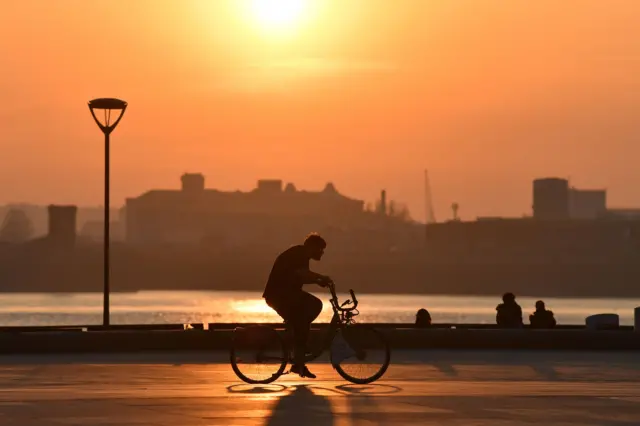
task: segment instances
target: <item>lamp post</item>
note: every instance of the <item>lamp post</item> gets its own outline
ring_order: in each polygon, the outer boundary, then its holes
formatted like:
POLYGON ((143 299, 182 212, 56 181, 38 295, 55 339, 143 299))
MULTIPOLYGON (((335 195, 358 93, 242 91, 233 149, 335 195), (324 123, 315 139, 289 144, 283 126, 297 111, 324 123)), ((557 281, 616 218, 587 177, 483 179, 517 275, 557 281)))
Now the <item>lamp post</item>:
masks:
POLYGON ((109 254, 110 232, 110 134, 116 127, 122 118, 127 107, 127 102, 113 98, 100 98, 89 101, 88 105, 91 113, 95 121, 105 136, 105 152, 104 159, 105 163, 104 176, 104 228, 103 293, 103 326, 109 326, 109 295, 110 291, 109 280, 109 254), (96 115, 96 110, 102 110, 104 113, 104 123, 100 121, 96 115), (119 114, 112 123, 111 116, 112 111, 119 114))

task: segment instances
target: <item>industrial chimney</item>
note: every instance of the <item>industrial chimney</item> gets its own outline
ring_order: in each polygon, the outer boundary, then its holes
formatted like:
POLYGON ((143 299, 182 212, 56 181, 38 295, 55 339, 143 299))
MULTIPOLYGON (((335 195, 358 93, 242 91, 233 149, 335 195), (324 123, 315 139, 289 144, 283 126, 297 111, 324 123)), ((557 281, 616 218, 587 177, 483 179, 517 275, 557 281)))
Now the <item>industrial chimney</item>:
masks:
POLYGON ((387 201, 386 190, 382 190, 381 192, 380 199, 380 214, 384 216, 388 215, 387 214, 387 201))

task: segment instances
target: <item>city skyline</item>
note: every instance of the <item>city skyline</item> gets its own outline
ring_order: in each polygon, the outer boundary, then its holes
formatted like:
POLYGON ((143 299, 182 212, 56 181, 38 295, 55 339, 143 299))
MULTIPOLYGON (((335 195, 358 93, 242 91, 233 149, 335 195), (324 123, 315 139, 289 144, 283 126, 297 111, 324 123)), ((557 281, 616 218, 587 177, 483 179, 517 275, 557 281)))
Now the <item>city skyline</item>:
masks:
MULTIPOLYGON (((409 212, 411 222, 424 223, 426 219, 414 216, 406 204, 396 199, 392 196, 387 199, 387 190, 382 188, 374 199, 369 200, 353 197, 337 188, 335 182, 330 180, 326 182, 319 188, 299 188, 296 183, 277 178, 263 178, 257 179, 253 186, 247 189, 230 188, 222 188, 208 185, 205 174, 199 173, 185 172, 180 176, 181 184, 161 188, 157 187, 144 188, 140 193, 126 197, 122 204, 111 204, 110 210, 116 214, 125 207, 127 202, 154 192, 172 193, 184 191, 184 181, 185 177, 202 179, 203 185, 202 189, 208 192, 232 194, 250 194, 258 190, 262 183, 278 184, 283 193, 293 192, 313 194, 318 194, 329 191, 354 200, 360 202, 364 213, 378 210, 382 192, 385 199, 385 204, 409 212)), ((578 209, 586 208, 590 213, 585 213, 593 220, 593 204, 597 205, 596 210, 604 208, 621 215, 624 211, 635 217, 640 211, 640 207, 612 205, 607 201, 609 188, 600 187, 592 188, 577 188, 570 179, 556 176, 547 176, 543 177, 537 177, 529 183, 535 185, 535 181, 540 180, 565 181, 570 194, 585 197, 582 201, 573 200, 581 205, 578 209)), ((455 202, 449 205, 449 215, 438 218, 433 218, 425 223, 441 222, 456 220, 473 221, 494 218, 509 218, 532 217, 535 200, 535 188, 533 197, 529 199, 528 209, 524 209, 520 215, 484 215, 462 217, 457 215, 459 205, 455 202), (455 206, 456 213, 452 212, 455 206)), ((101 204, 87 205, 72 203, 51 202, 43 204, 27 201, 0 203, 0 208, 14 208, 19 210, 26 207, 45 207, 49 205, 72 205, 82 209, 99 210, 103 208, 101 204)), ((530 184, 527 192, 531 195, 532 188, 530 184)))

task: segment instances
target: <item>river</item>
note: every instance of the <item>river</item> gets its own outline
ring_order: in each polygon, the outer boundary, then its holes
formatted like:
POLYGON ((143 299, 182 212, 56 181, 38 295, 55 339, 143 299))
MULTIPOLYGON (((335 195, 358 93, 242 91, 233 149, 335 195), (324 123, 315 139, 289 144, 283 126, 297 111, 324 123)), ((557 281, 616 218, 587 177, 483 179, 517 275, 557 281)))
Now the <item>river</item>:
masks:
MULTIPOLYGON (((185 291, 143 291, 135 293, 115 293, 111 295, 111 324, 186 323, 217 322, 278 322, 280 318, 264 303, 259 292, 185 291)), ((359 294, 359 322, 405 323, 414 321, 416 311, 420 308, 428 308, 435 323, 495 323, 495 307, 500 301, 500 297, 468 296, 359 294)), ((27 293, 5 293, 0 296, 0 326, 61 325, 83 325, 100 324, 102 320, 102 293, 67 293, 49 294, 27 293)), ((618 313, 623 325, 633 325, 633 309, 640 304, 640 300, 624 299, 544 298, 547 308, 553 310, 559 324, 583 324, 588 315, 599 313, 618 313)), ((518 299, 528 324, 528 314, 532 312, 536 298, 523 297, 518 299)), ((326 302, 318 322, 329 322, 331 313, 326 293, 317 292, 316 295, 326 302)), ((340 295, 342 300, 347 295, 340 295)))

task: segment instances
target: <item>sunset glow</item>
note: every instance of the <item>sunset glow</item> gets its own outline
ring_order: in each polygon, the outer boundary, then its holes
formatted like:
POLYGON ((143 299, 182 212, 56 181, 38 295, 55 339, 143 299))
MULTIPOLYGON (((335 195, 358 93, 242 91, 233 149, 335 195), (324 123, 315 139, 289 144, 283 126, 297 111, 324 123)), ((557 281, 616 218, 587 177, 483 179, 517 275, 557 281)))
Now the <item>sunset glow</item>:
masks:
POLYGON ((278 33, 288 32, 296 28, 302 21, 308 5, 308 0, 250 0, 250 11, 257 24, 266 31, 273 34, 278 33))
POLYGON ((570 176, 574 187, 609 187, 611 206, 640 206, 637 129, 640 58, 640 2, 621 2, 615 7, 598 0, 584 0, 578 11, 565 2, 445 1, 331 0, 137 0, 115 8, 113 2, 0 0, 0 54, 10 66, 0 67, 0 145, 1 203, 101 205, 104 174, 101 134, 87 112, 86 102, 96 97, 119 97, 131 105, 114 135, 111 195, 114 208, 151 189, 174 189, 180 186, 179 176, 187 170, 204 174, 208 189, 252 191, 257 179, 271 177, 293 183, 297 188, 316 192, 332 180, 341 194, 375 204, 383 188, 392 200, 407 205, 413 218, 425 221, 424 168, 430 172, 435 217, 439 221, 452 218, 451 203, 459 203, 459 217, 467 221, 479 216, 521 216, 531 210, 530 182, 538 176, 570 176))

